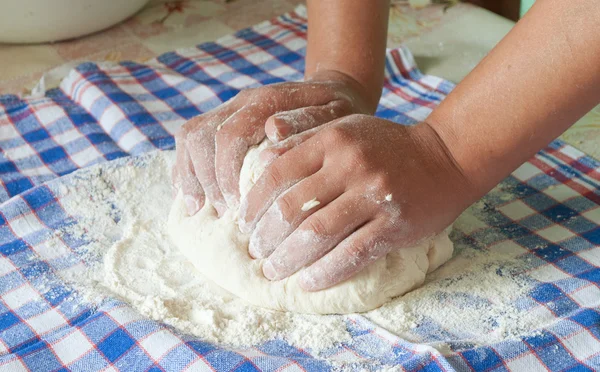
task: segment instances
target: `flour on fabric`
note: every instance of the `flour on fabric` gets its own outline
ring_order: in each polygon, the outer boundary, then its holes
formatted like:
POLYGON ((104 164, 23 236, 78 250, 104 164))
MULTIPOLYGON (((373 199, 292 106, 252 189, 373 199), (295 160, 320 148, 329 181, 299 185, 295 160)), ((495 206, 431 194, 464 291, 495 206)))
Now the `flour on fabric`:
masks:
POLYGON ((124 167, 101 166, 80 174, 85 175, 78 179, 61 202, 68 213, 77 217, 78 223, 64 232, 89 241, 83 258, 92 269, 73 272, 68 278, 86 299, 99 303, 105 296, 116 296, 129 303, 144 316, 160 321, 210 342, 239 346, 255 345, 276 338, 283 338, 293 345, 318 351, 332 347, 336 343, 351 340, 342 316, 322 317, 264 310, 247 304, 202 277, 190 262, 178 253, 177 249, 170 241, 166 232, 166 220, 172 203, 168 163, 174 160, 172 153, 157 153, 137 159, 124 167))
MULTIPOLYGON (((86 241, 83 256, 86 265, 79 265, 66 274, 66 278, 88 301, 99 302, 108 296, 116 296, 127 302, 143 315, 162 322, 207 341, 234 346, 251 346, 276 338, 284 339, 294 346, 315 351, 328 349, 339 342, 352 342, 346 324, 347 317, 332 315, 306 315, 273 311, 252 306, 203 278, 170 241, 166 231, 166 220, 172 202, 169 170, 175 156, 170 152, 157 152, 152 154, 128 160, 125 165, 104 164, 76 172, 69 186, 61 190, 60 202, 69 214, 76 216, 76 223, 61 232, 86 241)), ((526 262, 518 257, 523 251, 513 250, 507 244, 506 249, 480 250, 468 247, 460 247, 451 260, 429 276, 423 286, 375 310, 362 315, 383 328, 411 342, 430 344, 442 352, 450 350, 444 342, 460 341, 456 339, 424 339, 420 329, 433 321, 464 342, 480 345, 521 337, 546 324, 536 314, 516 308, 515 303, 532 289, 531 280, 524 274, 526 262)), ((467 231, 473 221, 468 211, 455 223, 455 229, 467 231)))

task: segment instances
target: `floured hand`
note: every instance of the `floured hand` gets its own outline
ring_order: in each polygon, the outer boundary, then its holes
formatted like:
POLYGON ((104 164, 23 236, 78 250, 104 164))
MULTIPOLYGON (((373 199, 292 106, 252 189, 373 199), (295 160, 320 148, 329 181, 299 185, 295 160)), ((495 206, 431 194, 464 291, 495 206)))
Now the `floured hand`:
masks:
POLYGON ((473 192, 437 133, 426 123, 408 127, 367 115, 351 115, 328 124, 318 131, 312 130, 292 137, 262 152, 261 156, 271 162, 242 203, 240 211, 240 228, 247 233, 252 232, 249 249, 251 255, 256 258, 268 258, 263 265, 264 276, 272 280, 281 280, 302 269, 300 282, 304 289, 312 291, 329 287, 347 279, 394 248, 414 246, 422 240, 439 233, 453 222, 460 212, 470 204, 473 192))
POLYGON ((221 216, 228 207, 235 208, 239 203, 239 175, 244 157, 250 147, 259 143, 266 135, 272 142, 278 142, 290 136, 321 125, 335 119, 354 113, 364 113, 374 111, 365 101, 363 90, 359 83, 344 74, 332 71, 323 71, 315 74, 306 82, 275 84, 253 89, 244 90, 231 100, 217 108, 190 120, 182 127, 176 137, 177 161, 173 171, 173 184, 176 189, 182 189, 187 210, 190 215, 194 215, 204 204, 205 197, 209 198, 221 216))

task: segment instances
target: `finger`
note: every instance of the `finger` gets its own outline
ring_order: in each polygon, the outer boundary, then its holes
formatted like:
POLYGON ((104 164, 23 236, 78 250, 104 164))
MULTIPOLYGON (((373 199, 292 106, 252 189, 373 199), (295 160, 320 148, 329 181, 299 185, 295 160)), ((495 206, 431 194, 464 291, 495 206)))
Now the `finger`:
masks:
POLYGON ((187 142, 191 153, 191 157, 194 170, 211 204, 220 216, 224 215, 226 208, 226 204, 216 181, 215 162, 215 150, 214 135, 209 132, 215 132, 214 128, 206 127, 199 130, 190 135, 187 142))
POLYGON ((343 181, 323 169, 313 175, 301 181, 284 193, 270 206, 257 224, 250 239, 249 252, 253 258, 266 258, 308 217, 340 196, 344 191, 345 186, 343 181))
POLYGON ((238 206, 240 197, 239 182, 240 173, 245 155, 250 147, 256 145, 262 141, 264 137, 264 121, 267 116, 264 112, 266 105, 260 104, 250 104, 253 106, 246 106, 239 110, 226 120, 216 134, 215 139, 215 162, 216 180, 227 206, 234 209, 238 206))
POLYGON ((259 155, 259 160, 264 168, 271 164, 274 160, 281 156, 293 148, 294 148, 301 144, 315 135, 321 127, 315 128, 290 137, 280 142, 274 144, 264 149, 259 155))
POLYGON ((286 83, 270 85, 254 90, 241 92, 245 104, 222 125, 216 136, 216 162, 217 180, 222 193, 229 207, 234 208, 238 206, 240 198, 239 183, 239 177, 244 158, 249 148, 257 144, 265 138, 265 121, 276 112, 298 109, 300 105, 309 107, 324 105, 333 100, 336 94, 335 89, 326 85, 299 83, 286 83))
POLYGON ((305 107, 278 113, 268 118, 265 124, 265 131, 268 138, 275 143, 283 140, 293 135, 319 126, 341 117, 351 114, 353 111, 351 104, 345 100, 335 100, 324 105, 305 107))
POLYGON ((189 121, 190 128, 186 137, 186 147, 189 151, 195 173, 211 204, 216 210, 219 216, 223 215, 227 208, 225 201, 217 182, 215 167, 215 135, 219 127, 237 110, 237 106, 232 104, 225 104, 219 109, 198 117, 193 121, 189 121))
POLYGON ((396 244, 392 238, 393 233, 384 219, 377 219, 368 223, 338 244, 334 249, 302 272, 299 281, 301 287, 308 291, 316 291, 328 288, 353 276, 370 264, 390 252, 396 244))
POLYGON ((188 151, 183 151, 181 162, 178 161, 178 166, 181 173, 181 188, 183 195, 183 199, 189 216, 193 216, 201 209, 204 204, 205 199, 205 195, 200 183, 197 178, 188 151))
POLYGON ((240 207, 240 215, 239 222, 240 230, 245 233, 250 233, 255 227, 257 223, 266 211, 281 194, 300 181, 318 172, 322 167, 324 155, 324 150, 319 141, 307 141, 301 145, 292 149, 277 159, 270 165, 266 168, 254 186, 248 193, 244 199, 240 207))
POLYGON ((288 277, 304 267, 310 265, 325 255, 334 247, 361 226, 371 219, 374 213, 374 208, 368 205, 372 203, 365 203, 363 198, 359 198, 349 193, 345 193, 335 200, 306 219, 273 253, 263 265, 263 273, 268 279, 279 280, 288 277))

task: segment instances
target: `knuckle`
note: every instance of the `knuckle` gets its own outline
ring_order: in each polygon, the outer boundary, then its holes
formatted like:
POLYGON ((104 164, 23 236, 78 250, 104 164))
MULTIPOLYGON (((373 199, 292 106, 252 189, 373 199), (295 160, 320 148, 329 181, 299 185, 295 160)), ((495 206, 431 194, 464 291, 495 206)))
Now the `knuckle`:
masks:
POLYGON ((323 135, 325 140, 330 144, 336 146, 342 146, 348 143, 351 137, 347 130, 339 126, 334 126, 327 130, 323 135))
POLYGON ((345 123, 354 124, 366 121, 371 119, 370 115, 360 114, 355 113, 344 117, 343 122, 345 123))
POLYGON ((282 171, 277 165, 272 165, 266 169, 266 170, 263 174, 265 178, 266 187, 270 189, 277 189, 279 185, 281 185, 284 179, 282 171))
POLYGON ((203 141, 208 138, 212 137, 212 131, 210 127, 206 126, 200 126, 191 131, 189 131, 186 137, 188 141, 199 142, 203 141))
POLYGON ((261 152, 260 157, 263 159, 269 159, 271 158, 280 156, 283 151, 280 148, 276 147, 272 147, 266 149, 261 152))
POLYGON ((354 242, 350 244, 344 245, 343 250, 344 248, 344 254, 352 259, 353 264, 358 264, 365 261, 369 256, 369 251, 368 247, 365 243, 361 242, 354 242))
POLYGON ((175 140, 177 145, 182 144, 185 142, 185 139, 187 135, 187 131, 185 127, 183 126, 181 126, 176 132, 174 136, 175 140))
POLYGON ((315 235, 321 237, 330 235, 329 234, 329 230, 323 220, 317 215, 313 215, 313 216, 309 218, 306 222, 307 224, 307 228, 311 231, 313 231, 315 235))
POLYGON ((290 148, 285 146, 280 146, 276 147, 271 150, 270 151, 270 155, 278 157, 281 156, 287 152, 290 148))
POLYGON ((282 153, 283 152, 272 149, 266 149, 261 152, 259 156, 259 160, 262 166, 266 167, 282 155, 282 153))
POLYGON ((346 167, 350 167, 353 169, 359 169, 362 171, 369 171, 370 165, 368 150, 365 146, 362 141, 355 141, 349 139, 346 143, 342 143, 340 152, 341 158, 341 164, 346 167))
POLYGON ((382 173, 377 173, 374 177, 374 182, 375 186, 384 191, 387 191, 391 189, 392 183, 391 178, 388 174, 382 173))
POLYGON ((267 85, 266 85, 260 88, 260 94, 265 95, 271 95, 280 93, 280 91, 281 85, 271 84, 267 85))
POLYGON ((371 186, 378 190, 379 190, 384 193, 390 190, 391 190, 392 183, 390 177, 384 173, 379 172, 371 176, 371 186))
POLYGON ((255 89, 252 94, 248 96, 248 99, 253 102, 261 102, 273 99, 280 95, 279 88, 277 85, 270 84, 272 85, 266 85, 255 89))
POLYGON ((190 119, 183 124, 180 129, 185 132, 187 132, 193 130, 197 127, 202 125, 202 124, 209 114, 205 113, 190 119))
POLYGON ((346 162, 351 166, 362 167, 366 157, 365 155, 365 151, 359 146, 351 146, 353 147, 348 147, 347 150, 345 157, 346 162))
POLYGON ((294 207, 295 203, 293 203, 292 198, 288 193, 279 198, 277 202, 277 206, 280 212, 282 217, 285 221, 289 223, 293 218, 299 208, 294 207))

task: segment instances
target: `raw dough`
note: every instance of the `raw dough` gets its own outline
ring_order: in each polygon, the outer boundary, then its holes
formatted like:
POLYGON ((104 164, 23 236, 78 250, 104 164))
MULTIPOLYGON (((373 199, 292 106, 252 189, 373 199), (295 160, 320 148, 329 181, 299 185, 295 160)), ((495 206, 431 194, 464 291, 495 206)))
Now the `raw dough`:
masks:
MULTIPOLYGON (((306 292, 299 287, 297 274, 283 280, 271 282, 262 275, 262 260, 253 260, 248 253, 248 236, 240 232, 237 223, 238 210, 228 210, 222 218, 217 218, 216 212, 209 202, 194 216, 188 217, 180 192, 175 201, 169 216, 168 227, 169 234, 181 251, 193 263, 197 270, 223 288, 257 306, 278 310, 306 313, 328 314, 335 313, 342 314, 367 311, 378 307, 395 297, 403 294, 423 283, 427 273, 434 270, 448 260, 452 254, 454 244, 448 239, 448 230, 437 237, 418 246, 397 250, 375 262, 351 279, 325 290, 317 292, 306 292)), ((262 172, 257 154, 267 145, 266 141, 258 147, 251 149, 246 156, 241 174, 240 191, 245 196, 262 172)))

